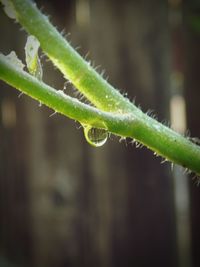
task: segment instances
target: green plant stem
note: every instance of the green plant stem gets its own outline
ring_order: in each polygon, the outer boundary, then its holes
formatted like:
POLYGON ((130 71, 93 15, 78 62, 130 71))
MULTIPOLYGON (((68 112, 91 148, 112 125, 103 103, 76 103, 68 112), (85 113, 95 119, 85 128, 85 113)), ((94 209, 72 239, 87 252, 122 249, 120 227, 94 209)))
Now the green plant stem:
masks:
POLYGON ((0 78, 6 82, 10 85, 18 89, 22 92, 37 100, 51 108, 55 111, 69 117, 82 123, 96 127, 103 128, 107 128, 106 124, 111 127, 112 127, 112 124, 117 126, 118 122, 123 120, 130 116, 123 114, 115 114, 98 110, 94 107, 85 104, 76 99, 65 94, 63 91, 54 89, 23 70, 21 70, 15 66, 2 54, 0 54, 0 78), (104 121, 107 123, 105 124, 103 123, 104 121))
POLYGON ((17 15, 17 19, 24 28, 38 39, 43 50, 64 75, 68 79, 76 86, 78 90, 82 93, 97 107, 106 111, 128 112, 131 110, 141 111, 125 98, 104 79, 100 74, 95 71, 93 67, 80 56, 75 49, 73 49, 67 41, 56 29, 49 21, 47 17, 41 13, 34 3, 29 0, 11 0, 15 9, 17 15))
POLYGON ((179 134, 144 114, 139 117, 135 117, 134 113, 130 114, 119 114, 101 111, 95 108, 82 103, 76 99, 70 97, 61 92, 54 89, 21 70, 17 69, 9 63, 4 55, 0 55, 0 78, 9 84, 35 99, 42 102, 56 111, 82 123, 97 127, 104 128, 113 133, 121 136, 134 138, 168 160, 181 165, 186 168, 200 175, 200 147, 194 144, 179 134))

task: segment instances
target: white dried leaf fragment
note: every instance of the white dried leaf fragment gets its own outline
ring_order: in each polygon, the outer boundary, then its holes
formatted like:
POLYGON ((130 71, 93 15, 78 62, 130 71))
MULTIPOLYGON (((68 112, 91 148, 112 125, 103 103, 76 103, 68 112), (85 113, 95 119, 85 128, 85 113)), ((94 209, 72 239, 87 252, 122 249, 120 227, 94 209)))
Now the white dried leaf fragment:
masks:
POLYGON ((12 1, 6 0, 0 0, 0 3, 1 1, 4 7, 4 10, 7 16, 12 19, 17 19, 16 13, 12 3, 10 2, 12 1))
POLYGON ((16 51, 11 51, 10 54, 7 55, 6 58, 9 62, 10 63, 16 67, 17 69, 22 70, 23 70, 25 66, 22 62, 18 57, 15 52, 16 51))
POLYGON ((28 36, 27 41, 25 47, 25 56, 27 67, 29 72, 37 78, 37 79, 42 80, 42 77, 43 73, 42 68, 39 57, 38 56, 38 52, 40 45, 40 44, 36 37, 31 35, 32 36, 28 36))

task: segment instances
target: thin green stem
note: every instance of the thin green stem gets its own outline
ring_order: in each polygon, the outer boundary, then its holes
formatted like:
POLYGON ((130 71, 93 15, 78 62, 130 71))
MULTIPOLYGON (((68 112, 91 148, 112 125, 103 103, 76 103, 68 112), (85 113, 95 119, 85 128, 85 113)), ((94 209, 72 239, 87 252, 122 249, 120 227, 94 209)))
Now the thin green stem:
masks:
POLYGON ((61 90, 57 90, 40 81, 33 76, 22 70, 13 65, 3 54, 0 54, 0 78, 10 85, 18 89, 22 92, 37 100, 51 108, 55 111, 64 115, 70 118, 78 121, 83 124, 88 124, 95 127, 102 128, 113 127, 112 125, 117 126, 118 122, 128 118, 128 115, 122 114, 111 113, 99 110, 94 107, 88 105, 81 102, 75 98, 71 97, 67 95, 61 90))
POLYGON ((35 99, 40 101, 56 111, 65 115, 84 124, 88 124, 95 127, 104 128, 113 133, 121 136, 134 138, 168 160, 181 165, 186 168, 187 168, 200 175, 200 147, 194 144, 184 137, 153 119, 142 113, 141 116, 136 117, 134 113, 124 114, 120 114, 101 111, 95 108, 82 103, 76 99, 70 97, 61 92, 54 89, 21 70, 17 69, 9 63, 5 56, 0 55, 0 78, 9 84, 35 99))

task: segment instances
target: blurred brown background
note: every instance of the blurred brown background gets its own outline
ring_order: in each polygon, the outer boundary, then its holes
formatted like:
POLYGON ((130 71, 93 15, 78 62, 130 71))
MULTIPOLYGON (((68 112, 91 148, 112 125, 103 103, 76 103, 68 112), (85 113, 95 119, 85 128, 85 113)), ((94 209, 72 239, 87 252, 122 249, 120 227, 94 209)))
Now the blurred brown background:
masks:
MULTIPOLYGON (((0 244, 0 267, 20 267, 24 266, 37 267, 127 267, 131 266, 178 267, 200 267, 200 188, 196 186, 191 176, 187 176, 182 169, 169 163, 160 164, 161 159, 145 148, 137 149, 130 141, 119 143, 119 139, 113 136, 102 148, 94 148, 88 145, 78 124, 58 114, 51 117, 52 111, 23 95, 19 98, 19 92, 0 82, 0 244)), ((100 64, 109 76, 109 82, 125 93, 146 111, 150 109, 156 113, 160 121, 171 122, 173 128, 183 133, 189 128, 191 136, 200 137, 200 101, 200 0, 188 0, 183 3, 179 0, 159 1, 154 0, 150 1, 78 0, 36 1, 39 7, 44 7, 43 11, 51 16, 51 20, 60 30, 64 29, 72 34, 68 38, 74 47, 81 45, 79 52, 83 56, 90 52, 89 57, 96 65, 100 64)), ((0 8, 0 51, 7 54, 13 49, 24 62, 24 46, 28 35, 16 24, 6 16, 0 8)), ((62 89, 65 82, 62 75, 43 56, 44 81, 58 89, 62 89)), ((73 89, 68 86, 65 93, 73 94, 73 89)))

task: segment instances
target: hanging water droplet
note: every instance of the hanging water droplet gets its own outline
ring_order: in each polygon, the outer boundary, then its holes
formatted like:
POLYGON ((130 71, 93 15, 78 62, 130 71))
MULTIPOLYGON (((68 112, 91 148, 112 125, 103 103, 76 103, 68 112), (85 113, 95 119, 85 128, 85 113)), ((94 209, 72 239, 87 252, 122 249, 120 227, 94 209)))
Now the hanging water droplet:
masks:
POLYGON ((91 127, 92 126, 87 126, 85 127, 84 128, 84 134, 86 139, 89 144, 95 147, 99 147, 105 144, 108 138, 108 131, 104 129, 91 127))

